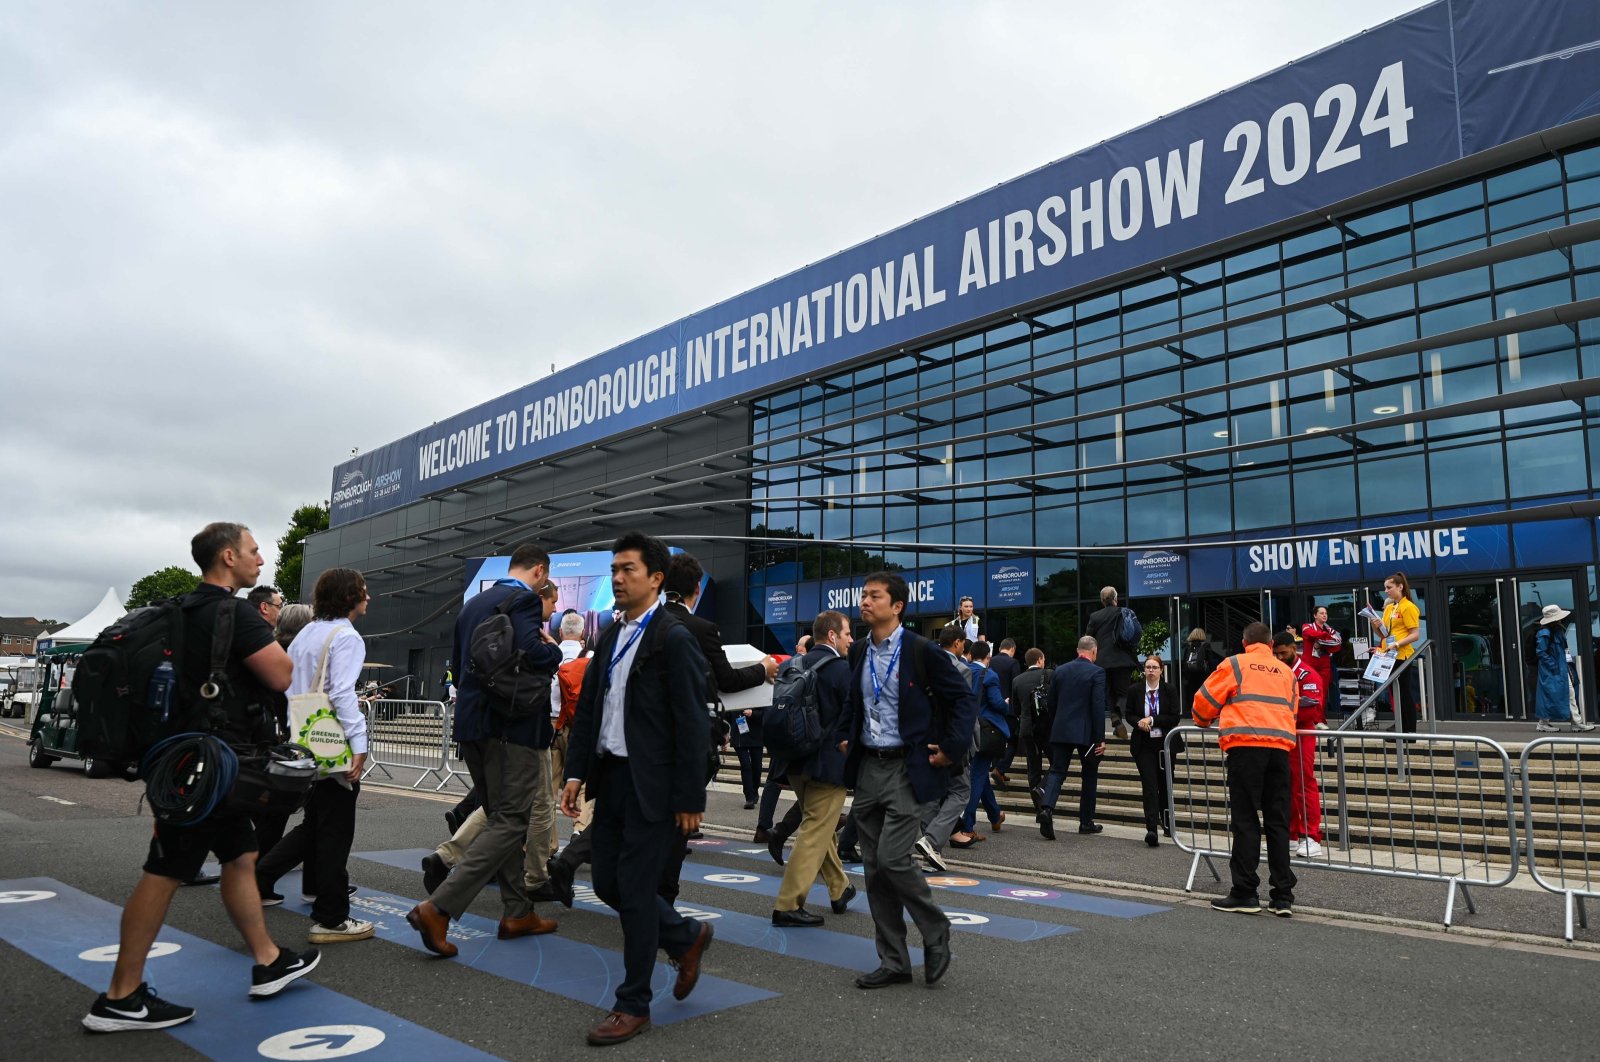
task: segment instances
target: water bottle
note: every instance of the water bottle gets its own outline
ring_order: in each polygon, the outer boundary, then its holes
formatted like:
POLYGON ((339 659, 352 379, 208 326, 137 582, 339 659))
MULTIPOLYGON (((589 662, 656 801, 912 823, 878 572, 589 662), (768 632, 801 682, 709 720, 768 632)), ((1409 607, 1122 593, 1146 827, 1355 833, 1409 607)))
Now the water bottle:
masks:
POLYGON ((159 711, 161 722, 168 722, 172 696, 177 681, 175 670, 169 660, 163 660, 154 670, 148 684, 146 702, 148 707, 159 711))

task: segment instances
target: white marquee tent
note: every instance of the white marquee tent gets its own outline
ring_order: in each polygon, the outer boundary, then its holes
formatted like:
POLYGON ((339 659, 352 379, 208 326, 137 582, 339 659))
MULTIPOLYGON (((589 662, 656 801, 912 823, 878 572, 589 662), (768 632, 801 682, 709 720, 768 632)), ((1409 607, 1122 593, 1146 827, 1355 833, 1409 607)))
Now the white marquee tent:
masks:
POLYGON ((92 642, 104 629, 124 616, 127 611, 113 588, 108 588, 103 598, 90 613, 63 629, 37 638, 34 647, 35 653, 57 645, 92 642))

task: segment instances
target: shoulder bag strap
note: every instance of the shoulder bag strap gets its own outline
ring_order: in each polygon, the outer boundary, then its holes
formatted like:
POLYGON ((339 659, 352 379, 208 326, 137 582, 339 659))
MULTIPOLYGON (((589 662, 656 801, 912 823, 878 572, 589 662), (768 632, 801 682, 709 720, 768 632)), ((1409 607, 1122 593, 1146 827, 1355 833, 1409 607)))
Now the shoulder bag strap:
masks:
POLYGON ((321 692, 326 691, 327 670, 331 651, 331 646, 335 640, 342 632, 342 628, 335 625, 325 641, 320 653, 319 661, 313 685, 309 692, 321 692))
POLYGON ((200 690, 202 699, 215 700, 221 696, 226 679, 226 669, 234 632, 236 600, 230 596, 227 600, 220 602, 213 630, 210 657, 210 666, 207 678, 200 690))

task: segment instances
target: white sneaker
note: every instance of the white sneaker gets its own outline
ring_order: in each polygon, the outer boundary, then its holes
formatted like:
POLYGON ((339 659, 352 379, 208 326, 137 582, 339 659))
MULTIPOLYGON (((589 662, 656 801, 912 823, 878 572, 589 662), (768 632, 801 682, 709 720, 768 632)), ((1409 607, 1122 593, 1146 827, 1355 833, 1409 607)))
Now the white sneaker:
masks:
POLYGON ((914 845, 916 851, 926 866, 932 871, 945 872, 948 868, 940 853, 927 836, 923 835, 918 838, 914 845))
POLYGON ((316 944, 329 944, 358 941, 371 938, 374 934, 375 928, 373 922, 348 918, 337 927, 326 927, 314 922, 308 932, 308 942, 316 944))
POLYGON ((1306 853, 1305 850, 1305 839, 1291 841, 1290 849, 1289 849, 1291 857, 1304 857, 1306 853))
POLYGON ((1561 728, 1554 724, 1544 721, 1540 721, 1536 723, 1536 730, 1540 732, 1555 733, 1560 732, 1561 728))
POLYGON ((1597 725, 1579 722, 1575 722, 1570 725, 1569 730, 1573 732, 1587 732, 1595 729, 1597 725))
POLYGON ((1301 854, 1307 858, 1315 858, 1321 855, 1323 850, 1322 846, 1313 839, 1308 837, 1303 840, 1301 848, 1301 854))

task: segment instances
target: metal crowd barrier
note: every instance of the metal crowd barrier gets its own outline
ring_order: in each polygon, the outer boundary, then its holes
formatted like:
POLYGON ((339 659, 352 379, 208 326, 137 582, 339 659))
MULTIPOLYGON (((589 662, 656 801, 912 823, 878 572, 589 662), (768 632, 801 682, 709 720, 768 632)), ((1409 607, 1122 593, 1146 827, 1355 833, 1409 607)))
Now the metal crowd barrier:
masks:
POLYGON ((1578 923, 1588 928, 1584 898, 1600 896, 1600 823, 1590 802, 1600 803, 1600 738, 1550 737, 1537 739, 1524 747, 1519 763, 1527 869, 1538 886, 1565 899, 1565 940, 1573 941, 1575 914, 1578 923))
POLYGON ((394 771, 417 772, 408 788, 417 789, 432 780, 434 791, 442 790, 463 774, 455 768, 452 753, 452 708, 438 701, 374 700, 365 706, 368 732, 368 758, 363 780, 380 771, 386 780, 395 780, 394 771))
MULTIPOLYGON (((1477 912, 1470 887, 1497 888, 1509 884, 1517 875, 1517 805, 1510 754, 1492 739, 1467 735, 1372 733, 1326 730, 1300 731, 1299 740, 1316 742, 1313 771, 1320 793, 1316 813, 1323 835, 1320 854, 1290 856, 1294 866, 1445 883, 1447 894, 1443 925, 1452 925, 1457 889, 1473 913, 1477 912)), ((1230 809, 1225 764, 1215 730, 1184 726, 1167 734, 1168 807, 1174 842, 1193 857, 1184 891, 1192 891, 1199 866, 1204 863, 1218 882, 1223 880, 1213 860, 1231 856, 1230 809)))

